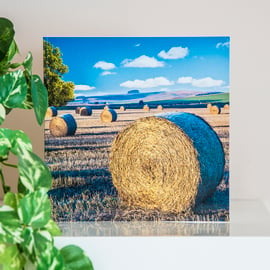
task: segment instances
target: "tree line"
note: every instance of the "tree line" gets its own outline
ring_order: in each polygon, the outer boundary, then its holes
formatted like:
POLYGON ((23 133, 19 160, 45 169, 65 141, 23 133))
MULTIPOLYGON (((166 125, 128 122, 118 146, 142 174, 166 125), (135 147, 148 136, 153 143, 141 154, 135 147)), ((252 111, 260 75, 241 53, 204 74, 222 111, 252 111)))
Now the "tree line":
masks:
POLYGON ((73 82, 66 82, 62 79, 64 74, 69 71, 68 66, 63 63, 62 54, 59 48, 55 47, 48 41, 44 40, 43 43, 43 48, 44 84, 48 91, 48 100, 49 106, 62 106, 66 104, 70 100, 74 99, 74 90, 75 86, 73 82))

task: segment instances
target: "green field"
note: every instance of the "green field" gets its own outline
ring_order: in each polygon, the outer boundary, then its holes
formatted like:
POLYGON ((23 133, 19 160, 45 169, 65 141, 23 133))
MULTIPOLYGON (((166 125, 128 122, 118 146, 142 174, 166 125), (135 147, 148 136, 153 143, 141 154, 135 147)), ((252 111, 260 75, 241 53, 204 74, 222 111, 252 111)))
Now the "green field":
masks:
POLYGON ((169 104, 182 103, 196 103, 201 102, 205 103, 209 102, 214 103, 229 103, 229 93, 220 93, 222 94, 218 94, 206 95, 189 97, 182 99, 175 99, 158 101, 148 102, 149 103, 169 104))

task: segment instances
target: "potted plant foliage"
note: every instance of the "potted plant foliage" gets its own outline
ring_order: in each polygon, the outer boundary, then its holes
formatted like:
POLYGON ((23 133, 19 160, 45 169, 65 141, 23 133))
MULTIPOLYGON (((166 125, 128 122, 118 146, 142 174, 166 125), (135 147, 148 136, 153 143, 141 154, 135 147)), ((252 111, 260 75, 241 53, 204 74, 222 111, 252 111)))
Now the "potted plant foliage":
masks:
MULTIPOLYGON (((86 256, 81 248, 73 245, 67 246, 59 250, 54 245, 54 236, 60 235, 60 230, 56 223, 51 219, 51 205, 47 193, 51 187, 52 181, 51 175, 45 163, 32 150, 31 142, 27 135, 21 130, 13 130, 0 127, 0 180, 4 195, 4 200, 0 208, 0 264, 3 269, 38 269, 42 270, 53 269, 93 269, 90 259, 86 256), (3 170, 5 166, 12 167, 19 172, 18 193, 11 192, 6 180, 9 175, 4 175, 3 170), (9 159, 10 152, 18 158, 18 164, 10 164, 9 159)), ((12 22, 5 18, 0 18, 0 126, 4 121, 7 115, 14 109, 33 109, 39 126, 43 123, 48 104, 48 94, 39 76, 32 73, 32 55, 30 51, 21 63, 13 63, 13 58, 18 52, 18 48, 14 38, 15 33, 12 22)))

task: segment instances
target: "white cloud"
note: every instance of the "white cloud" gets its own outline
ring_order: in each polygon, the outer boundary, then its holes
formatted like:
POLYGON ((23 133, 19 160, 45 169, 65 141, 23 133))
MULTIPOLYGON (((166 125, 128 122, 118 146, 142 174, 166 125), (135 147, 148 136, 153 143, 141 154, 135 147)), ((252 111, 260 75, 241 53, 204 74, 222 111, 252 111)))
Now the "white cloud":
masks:
POLYGON ((75 90, 86 91, 95 89, 96 88, 88 85, 75 85, 74 91, 75 90))
POLYGON ((103 71, 101 74, 101 76, 112 75, 116 74, 116 72, 107 71, 103 71))
POLYGON ((122 62, 123 66, 126 67, 137 67, 141 68, 146 67, 151 68, 162 67, 164 66, 164 62, 160 61, 158 61, 155 57, 151 57, 144 55, 141 56, 135 59, 124 59, 122 62))
POLYGON ((220 86, 225 83, 224 82, 223 80, 216 80, 210 77, 207 77, 199 79, 195 79, 191 77, 180 77, 179 79, 178 77, 177 83, 184 84, 191 84, 192 86, 199 87, 213 87, 220 86))
POLYGON ((112 63, 111 63, 104 61, 98 61, 93 67, 102 69, 103 70, 110 70, 116 68, 116 66, 112 63))
POLYGON ((217 43, 216 46, 217 50, 219 48, 225 47, 229 47, 230 46, 230 42, 228 41, 223 43, 221 42, 217 43))
POLYGON ((138 43, 133 46, 137 47, 142 46, 140 45, 142 44, 138 43))
POLYGON ((163 50, 159 52, 158 56, 164 59, 179 59, 183 58, 188 55, 189 50, 188 49, 187 47, 184 48, 180 46, 178 47, 174 47, 170 48, 168 52, 166 52, 163 50))
POLYGON ((167 78, 163 77, 154 77, 156 78, 151 78, 144 80, 137 80, 137 79, 133 81, 126 81, 120 84, 121 87, 134 88, 151 88, 159 86, 166 86, 173 85, 174 83, 173 81, 169 81, 167 78))
POLYGON ((177 83, 183 84, 187 84, 192 83, 193 78, 191 77, 180 77, 179 79, 178 77, 177 83))

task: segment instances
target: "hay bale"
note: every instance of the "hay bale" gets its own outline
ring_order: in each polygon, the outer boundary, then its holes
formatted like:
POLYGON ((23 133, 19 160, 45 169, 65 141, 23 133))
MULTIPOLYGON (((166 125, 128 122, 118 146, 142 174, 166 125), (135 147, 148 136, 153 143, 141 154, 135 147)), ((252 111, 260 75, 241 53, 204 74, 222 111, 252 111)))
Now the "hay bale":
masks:
POLYGON ((104 105, 104 110, 106 110, 110 109, 108 105, 106 105, 105 107, 104 105))
POLYGON ((80 110, 80 115, 83 116, 91 116, 92 114, 92 108, 89 106, 85 106, 87 107, 82 107, 80 110))
POLYGON ((81 107, 76 107, 75 112, 76 114, 80 114, 80 111, 81 107))
POLYGON ((213 106, 211 106, 210 109, 210 113, 213 114, 220 114, 221 112, 221 110, 219 106, 215 105, 213 106))
POLYGON ((212 104, 210 103, 207 104, 207 109, 209 109, 209 111, 212 106, 212 104))
POLYGON ((144 105, 143 107, 143 111, 148 111, 149 112, 150 111, 150 107, 148 105, 144 105))
POLYGON ((52 117, 53 117, 57 116, 57 112, 58 114, 56 107, 52 106, 50 107, 48 107, 46 113, 45 117, 47 118, 52 117))
POLYGON ((229 104, 225 104, 223 108, 226 110, 229 110, 230 107, 229 104))
POLYGON ((158 105, 157 108, 158 110, 162 111, 163 110, 163 106, 162 105, 158 105))
POLYGON ((161 211, 177 213, 188 209, 204 200, 214 192, 222 179, 224 168, 224 153, 222 145, 217 135, 209 125, 201 118, 191 113, 164 113, 149 117, 142 118, 134 122, 121 131, 116 137, 113 142, 110 154, 110 170, 113 182, 123 203, 129 206, 138 206, 147 209, 156 209, 161 211))
POLYGON ((121 111, 125 111, 127 109, 123 106, 122 107, 121 105, 119 110, 121 111))
POLYGON ((115 110, 111 109, 106 109, 108 110, 103 110, 100 116, 101 121, 104 122, 113 122, 117 120, 117 114, 115 110))
POLYGON ((63 114, 65 115, 58 116, 53 118, 50 122, 49 127, 51 135, 58 137, 61 136, 70 136, 75 134, 77 127, 76 121, 75 120, 71 114, 63 114))

